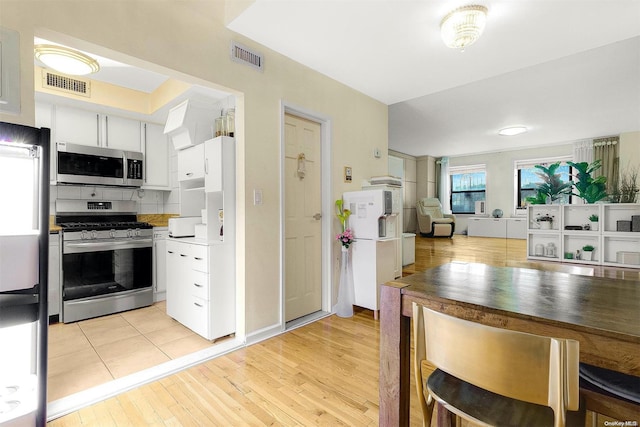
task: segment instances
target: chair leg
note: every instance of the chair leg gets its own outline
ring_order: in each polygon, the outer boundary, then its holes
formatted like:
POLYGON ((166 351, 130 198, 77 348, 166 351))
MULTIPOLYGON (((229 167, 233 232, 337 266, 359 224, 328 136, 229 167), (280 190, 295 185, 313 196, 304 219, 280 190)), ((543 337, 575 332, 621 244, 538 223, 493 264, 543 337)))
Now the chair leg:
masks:
POLYGON ((456 415, 448 410, 443 404, 436 402, 437 412, 437 419, 436 423, 437 427, 456 427, 456 415))

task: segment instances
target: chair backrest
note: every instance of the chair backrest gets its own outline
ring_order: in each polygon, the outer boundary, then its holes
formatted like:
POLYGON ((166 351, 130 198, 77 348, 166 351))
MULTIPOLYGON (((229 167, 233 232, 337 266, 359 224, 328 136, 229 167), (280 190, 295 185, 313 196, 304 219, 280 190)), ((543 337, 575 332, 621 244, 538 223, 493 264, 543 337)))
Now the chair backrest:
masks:
POLYGON ((442 206, 438 198, 423 198, 418 204, 422 215, 429 215, 433 218, 443 218, 442 206))
POLYGON ((426 359, 436 367, 462 380, 494 393, 532 403, 548 406, 553 409, 558 425, 564 424, 566 410, 579 410, 579 343, 574 340, 552 338, 492 327, 460 319, 422 307, 425 337, 426 359))

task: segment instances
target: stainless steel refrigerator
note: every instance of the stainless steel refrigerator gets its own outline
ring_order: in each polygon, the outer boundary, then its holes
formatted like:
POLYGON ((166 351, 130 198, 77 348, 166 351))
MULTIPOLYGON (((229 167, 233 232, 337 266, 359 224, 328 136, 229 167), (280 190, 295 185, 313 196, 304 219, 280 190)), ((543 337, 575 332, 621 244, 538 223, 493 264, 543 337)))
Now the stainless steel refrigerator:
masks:
POLYGON ((47 353, 47 330, 48 324, 47 293, 49 215, 49 176, 50 130, 0 122, 0 427, 29 426, 42 426, 46 425, 47 353))

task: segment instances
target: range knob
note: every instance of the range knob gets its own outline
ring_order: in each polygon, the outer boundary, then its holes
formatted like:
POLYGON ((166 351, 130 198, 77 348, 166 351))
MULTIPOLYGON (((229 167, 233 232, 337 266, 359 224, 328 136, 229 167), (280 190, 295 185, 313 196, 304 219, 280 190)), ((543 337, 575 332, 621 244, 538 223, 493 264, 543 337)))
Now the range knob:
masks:
POLYGON ((94 231, 91 231, 91 237, 92 239, 96 239, 97 238, 97 234, 98 234, 96 230, 92 230, 94 231))
POLYGON ((137 236, 141 236, 141 231, 140 229, 136 229, 135 231, 135 235, 137 236))
POLYGON ((91 238, 90 237, 89 232, 85 230, 82 230, 81 233, 81 238, 82 240, 87 239, 91 238))
POLYGON ((109 231, 109 235, 111 238, 115 238, 116 237, 116 233, 115 229, 113 229, 109 231))

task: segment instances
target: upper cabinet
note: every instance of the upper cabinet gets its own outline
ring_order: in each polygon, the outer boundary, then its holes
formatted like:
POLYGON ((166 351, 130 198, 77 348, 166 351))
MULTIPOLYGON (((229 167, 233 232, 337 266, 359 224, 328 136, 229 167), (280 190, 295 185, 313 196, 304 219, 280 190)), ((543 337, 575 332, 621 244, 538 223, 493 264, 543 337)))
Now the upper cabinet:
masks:
POLYGON ((141 125, 140 121, 116 116, 101 116, 104 130, 101 141, 103 146, 110 148, 128 151, 142 151, 141 142, 141 125))
POLYGON ((145 172, 143 188, 147 189, 164 190, 171 190, 170 186, 169 167, 169 151, 168 138, 163 132, 163 126, 146 122, 143 126, 143 146, 145 157, 145 172))
POLYGON ((100 115, 94 112, 61 106, 56 106, 54 114, 55 119, 54 123, 55 131, 55 142, 62 142, 93 146, 99 146, 100 134, 99 129, 100 115))
POLYGON ((92 146, 98 146, 131 151, 141 151, 141 130, 139 121, 121 117, 99 114, 95 112, 63 106, 56 106, 54 112, 55 142, 64 142, 92 146))

